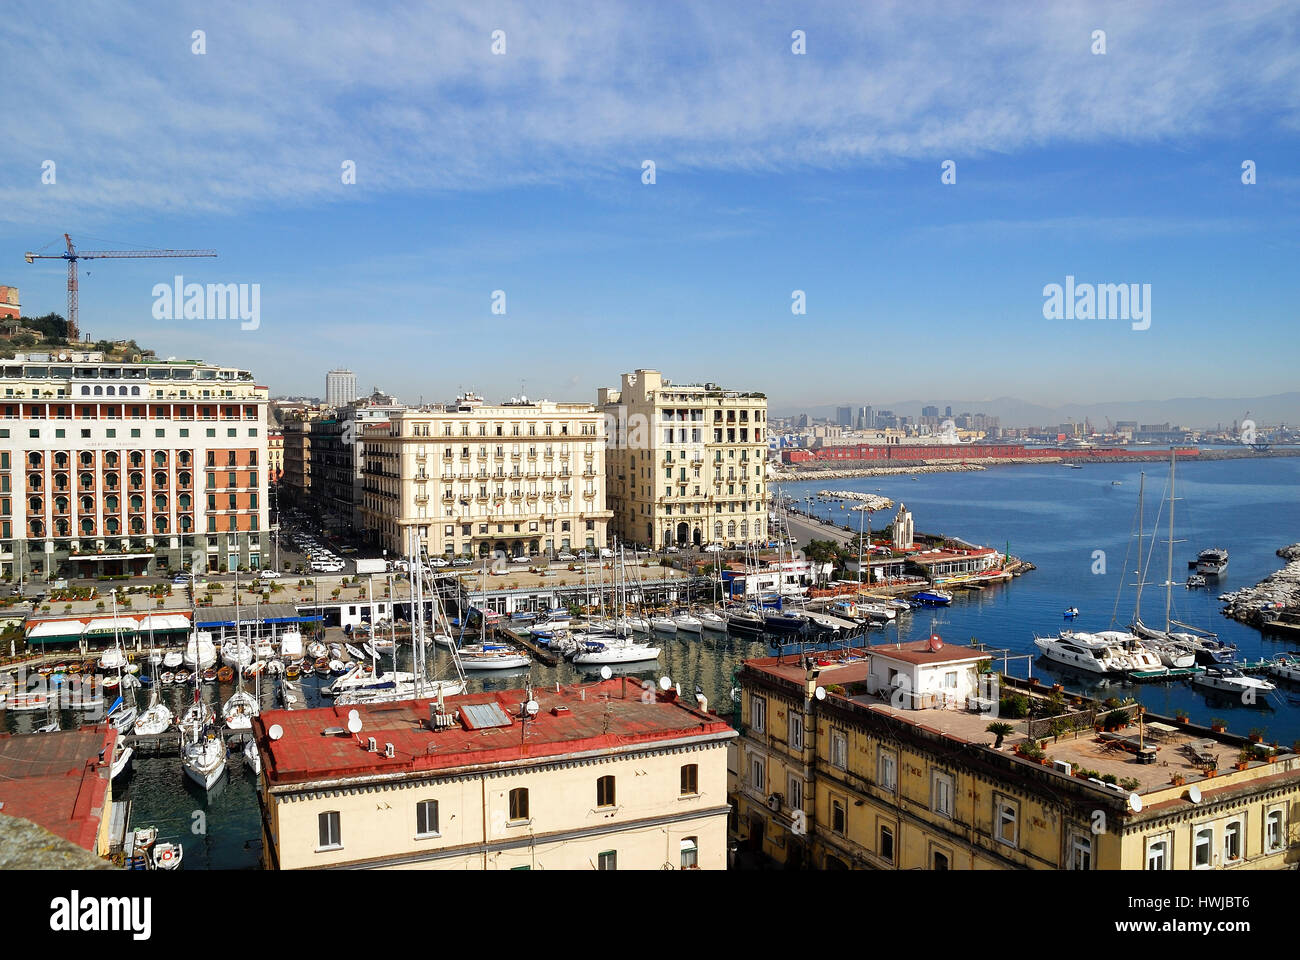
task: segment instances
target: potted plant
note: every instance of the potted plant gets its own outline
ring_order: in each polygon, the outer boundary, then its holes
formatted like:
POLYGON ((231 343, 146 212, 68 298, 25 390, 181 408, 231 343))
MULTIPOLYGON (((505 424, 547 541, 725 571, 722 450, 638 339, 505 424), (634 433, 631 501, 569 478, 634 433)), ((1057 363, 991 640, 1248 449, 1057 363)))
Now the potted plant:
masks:
POLYGON ((1227 721, 1221 718, 1211 718, 1211 728, 1214 733, 1224 733, 1227 728, 1227 721))
POLYGON ((1004 739, 1014 731, 1013 725, 1005 722, 998 721, 989 723, 986 728, 986 732, 994 734, 996 738, 994 748, 998 750, 1002 748, 1004 739))
POLYGON ((1264 732, 1263 728, 1256 727, 1249 730, 1249 739, 1251 743, 1260 744, 1263 742, 1264 732))
POLYGON ((1184 775, 1180 773, 1176 773, 1171 776, 1171 785, 1176 786, 1180 786, 1184 785, 1186 781, 1184 775))
POLYGON ((1188 713, 1185 711, 1180 709, 1175 712, 1176 722, 1183 724, 1189 723, 1190 719, 1188 713))

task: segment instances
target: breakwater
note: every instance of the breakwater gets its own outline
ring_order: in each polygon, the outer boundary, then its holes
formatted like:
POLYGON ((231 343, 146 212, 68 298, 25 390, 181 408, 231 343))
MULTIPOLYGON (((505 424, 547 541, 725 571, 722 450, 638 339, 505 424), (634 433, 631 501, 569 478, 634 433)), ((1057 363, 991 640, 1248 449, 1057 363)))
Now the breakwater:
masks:
POLYGON ((1222 595, 1220 599, 1225 602, 1224 615, 1243 623, 1262 628, 1274 622, 1289 624, 1300 608, 1300 542, 1277 550, 1276 554, 1287 562, 1284 567, 1253 586, 1244 588, 1222 595))

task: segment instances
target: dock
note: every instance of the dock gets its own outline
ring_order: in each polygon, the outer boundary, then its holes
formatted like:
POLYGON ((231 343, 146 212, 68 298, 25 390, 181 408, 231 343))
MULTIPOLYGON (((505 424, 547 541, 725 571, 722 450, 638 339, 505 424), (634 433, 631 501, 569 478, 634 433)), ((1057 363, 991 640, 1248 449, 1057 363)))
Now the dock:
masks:
POLYGON ((511 629, 500 625, 493 626, 493 632, 501 639, 516 644, 525 648, 532 658, 545 666, 554 667, 559 664, 559 657, 548 649, 537 644, 528 632, 511 629))
POLYGON ((1204 672, 1204 667, 1194 666, 1187 668, 1169 668, 1160 670, 1138 671, 1130 671, 1126 673, 1126 678, 1132 683, 1163 682, 1188 679, 1204 672))

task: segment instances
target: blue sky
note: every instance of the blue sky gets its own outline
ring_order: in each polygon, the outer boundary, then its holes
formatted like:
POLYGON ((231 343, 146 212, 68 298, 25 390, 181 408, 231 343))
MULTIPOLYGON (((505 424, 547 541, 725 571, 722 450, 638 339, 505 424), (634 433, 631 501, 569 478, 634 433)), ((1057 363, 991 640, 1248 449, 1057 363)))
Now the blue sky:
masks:
POLYGON ((63 312, 65 271, 59 263, 26 265, 20 255, 70 233, 82 248, 213 247, 218 260, 83 262, 80 322, 94 336, 132 336, 160 353, 248 365, 276 393, 323 393, 323 371, 338 364, 408 400, 450 397, 458 388, 583 400, 633 367, 656 367, 679 381, 708 379, 767 392, 776 406, 1013 396, 1044 404, 1280 393, 1295 388, 1297 214, 1300 197, 1300 14, 1294 4, 816 4, 390 6, 384 3, 225 7, 85 3, 53 13, 42 3, 11 4, 0 44, 9 120, 0 151, 0 281, 20 285, 25 313, 63 312), (151 288, 179 272, 189 281, 261 284, 261 328, 243 332, 236 321, 154 321, 151 288), (1135 332, 1125 320, 1049 321, 1042 317, 1044 284, 1078 281, 1151 284, 1152 328, 1135 332), (492 291, 506 291, 506 316, 490 313, 492 291), (790 313, 794 289, 806 291, 807 315, 790 313), (1241 161, 1255 161, 1258 183, 1242 185, 1241 161), (791 53, 793 29, 805 30, 807 54, 791 53), (940 183, 943 161, 956 162, 957 184, 940 183), (505 30, 506 54, 493 56, 491 32, 505 30), (1091 54, 1095 29, 1106 30, 1106 55, 1091 54), (356 184, 341 183, 342 161, 356 161, 356 184), (656 161, 656 184, 640 182, 644 159, 656 161), (43 161, 56 161, 57 183, 41 184, 43 161), (205 31, 206 54, 192 53, 194 29, 205 31))

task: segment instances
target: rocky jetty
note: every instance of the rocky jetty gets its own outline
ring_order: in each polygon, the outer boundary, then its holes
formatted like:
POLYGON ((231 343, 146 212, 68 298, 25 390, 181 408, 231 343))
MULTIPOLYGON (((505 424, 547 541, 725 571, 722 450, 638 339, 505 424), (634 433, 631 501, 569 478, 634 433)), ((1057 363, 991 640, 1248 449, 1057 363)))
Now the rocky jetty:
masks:
POLYGON ((1287 562, 1285 566, 1253 587, 1245 588, 1221 595, 1219 599, 1225 603, 1224 615, 1257 627, 1284 614, 1300 611, 1300 542, 1275 551, 1277 555, 1287 562))
POLYGON ((852 509, 856 510, 866 509, 874 512, 892 507, 894 503, 891 499, 872 493, 853 491, 842 491, 823 490, 818 492, 817 497, 844 500, 861 501, 860 505, 852 509))
POLYGON ((981 471, 987 469, 984 465, 972 463, 935 463, 905 466, 846 468, 813 468, 785 466, 771 469, 770 479, 781 481, 797 481, 820 480, 874 476, 903 475, 981 471))

